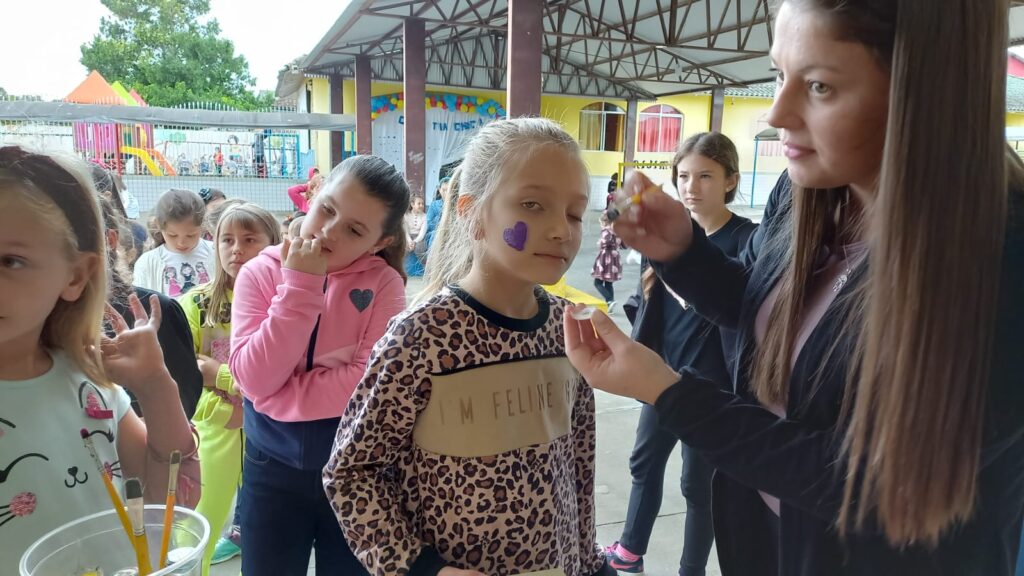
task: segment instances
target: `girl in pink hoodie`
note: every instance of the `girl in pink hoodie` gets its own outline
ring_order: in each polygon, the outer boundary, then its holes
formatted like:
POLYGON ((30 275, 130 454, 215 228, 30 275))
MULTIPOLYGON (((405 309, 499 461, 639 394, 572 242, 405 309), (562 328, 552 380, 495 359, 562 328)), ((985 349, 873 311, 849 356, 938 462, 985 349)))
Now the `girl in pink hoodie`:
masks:
POLYGON ((321 486, 321 471, 329 456, 339 421, 357 384, 362 377, 373 345, 383 335, 389 320, 405 308, 403 260, 406 252, 402 219, 409 206, 409 190, 400 173, 379 157, 357 156, 346 160, 331 172, 302 225, 300 237, 265 250, 241 269, 236 280, 233 305, 230 368, 244 397, 245 462, 241 497, 245 504, 242 511, 243 571, 247 576, 305 574, 311 549, 315 549, 318 575, 349 575, 366 573, 348 547, 321 486))

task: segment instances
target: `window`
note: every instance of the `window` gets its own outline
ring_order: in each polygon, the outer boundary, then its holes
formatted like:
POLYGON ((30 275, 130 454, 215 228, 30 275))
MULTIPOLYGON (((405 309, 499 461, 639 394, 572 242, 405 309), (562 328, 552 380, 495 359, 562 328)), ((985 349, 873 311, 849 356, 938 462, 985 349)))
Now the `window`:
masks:
POLYGON ((683 124, 683 115, 673 107, 665 105, 656 105, 645 108, 639 116, 638 152, 675 152, 680 142, 683 124))
POLYGON ((597 102, 586 106, 580 112, 580 139, 581 147, 585 150, 610 151, 623 151, 624 147, 625 110, 613 104, 597 102))

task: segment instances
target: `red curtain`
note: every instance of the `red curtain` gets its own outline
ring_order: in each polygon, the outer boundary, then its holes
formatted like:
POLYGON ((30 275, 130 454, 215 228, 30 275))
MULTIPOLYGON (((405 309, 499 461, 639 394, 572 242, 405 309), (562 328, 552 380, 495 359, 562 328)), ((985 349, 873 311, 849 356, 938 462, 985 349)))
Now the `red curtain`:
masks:
POLYGON ((657 152, 659 142, 659 117, 655 115, 649 115, 641 114, 639 120, 638 151, 643 152, 657 152))
POLYGON ((639 121, 638 152, 674 152, 679 144, 682 127, 682 116, 663 116, 659 114, 641 114, 639 121))

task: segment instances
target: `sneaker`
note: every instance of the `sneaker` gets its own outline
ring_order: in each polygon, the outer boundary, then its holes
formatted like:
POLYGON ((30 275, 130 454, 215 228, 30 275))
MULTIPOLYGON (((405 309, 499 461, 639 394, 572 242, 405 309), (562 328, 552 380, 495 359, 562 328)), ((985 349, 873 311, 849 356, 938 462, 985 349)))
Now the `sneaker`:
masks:
POLYGON ((606 547, 605 552, 608 565, 619 573, 634 574, 644 574, 643 556, 638 556, 634 562, 625 559, 621 555, 619 542, 615 542, 612 546, 606 547))
POLYGON ((615 304, 616 306, 616 301, 611 301, 607 303, 609 314, 610 315, 614 314, 615 304))
POLYGON ((211 565, 219 564, 241 555, 242 550, 238 545, 229 538, 221 537, 216 543, 214 552, 211 561, 211 565))

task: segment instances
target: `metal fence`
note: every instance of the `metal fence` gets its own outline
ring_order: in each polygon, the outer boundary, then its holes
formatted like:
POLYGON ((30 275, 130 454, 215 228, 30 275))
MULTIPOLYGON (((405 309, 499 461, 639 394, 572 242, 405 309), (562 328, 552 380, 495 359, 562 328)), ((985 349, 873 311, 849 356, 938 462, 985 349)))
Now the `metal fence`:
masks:
POLYGON ((286 212, 294 209, 286 193, 288 187, 306 181, 309 168, 315 165, 315 148, 318 140, 329 141, 330 133, 326 131, 240 128, 236 129, 187 126, 126 124, 84 122, 62 122, 43 119, 0 120, 0 145, 18 144, 35 150, 73 155, 87 161, 100 164, 121 174, 129 190, 138 199, 141 212, 149 212, 162 192, 172 188, 183 188, 198 191, 203 188, 219 188, 229 197, 242 197, 275 212, 286 212))

